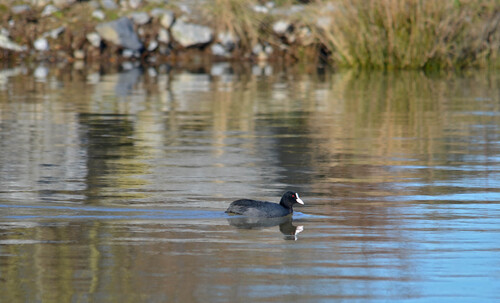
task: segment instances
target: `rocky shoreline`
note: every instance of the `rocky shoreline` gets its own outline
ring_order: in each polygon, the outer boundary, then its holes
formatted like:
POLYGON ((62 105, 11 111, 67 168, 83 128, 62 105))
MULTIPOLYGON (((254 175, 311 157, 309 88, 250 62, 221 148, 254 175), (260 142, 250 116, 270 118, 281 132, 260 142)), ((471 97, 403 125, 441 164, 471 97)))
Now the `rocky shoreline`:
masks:
MULTIPOLYGON (((219 20, 214 20, 214 16, 208 15, 210 4, 206 2, 186 1, 172 2, 164 0, 95 0, 80 2, 73 0, 32 0, 16 5, 0 5, 3 16, 0 20, 0 60, 21 61, 46 61, 53 62, 68 61, 104 61, 108 62, 139 61, 151 64, 169 62, 189 62, 207 59, 221 61, 241 60, 260 61, 271 60, 296 61, 304 53, 314 54, 309 57, 316 61, 321 52, 320 42, 313 35, 314 30, 298 21, 307 4, 297 4, 279 8, 272 2, 261 5, 247 3, 245 8, 260 19, 257 23, 261 28, 261 34, 251 41, 239 36, 235 29, 221 28, 219 20)), ((329 20, 318 20, 318 25, 329 20)))

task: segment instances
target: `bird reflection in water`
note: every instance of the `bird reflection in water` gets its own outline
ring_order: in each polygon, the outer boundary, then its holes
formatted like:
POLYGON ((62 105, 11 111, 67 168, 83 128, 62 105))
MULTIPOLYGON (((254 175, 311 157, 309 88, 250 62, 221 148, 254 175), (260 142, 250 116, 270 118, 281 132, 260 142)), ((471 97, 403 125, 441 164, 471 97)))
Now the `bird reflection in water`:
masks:
POLYGON ((274 218, 252 217, 238 216, 233 216, 227 219, 230 225, 238 228, 239 229, 259 229, 271 227, 279 225, 279 230, 284 236, 284 240, 292 240, 296 241, 298 239, 297 235, 304 230, 304 226, 296 226, 292 224, 293 220, 291 215, 287 216, 274 218))

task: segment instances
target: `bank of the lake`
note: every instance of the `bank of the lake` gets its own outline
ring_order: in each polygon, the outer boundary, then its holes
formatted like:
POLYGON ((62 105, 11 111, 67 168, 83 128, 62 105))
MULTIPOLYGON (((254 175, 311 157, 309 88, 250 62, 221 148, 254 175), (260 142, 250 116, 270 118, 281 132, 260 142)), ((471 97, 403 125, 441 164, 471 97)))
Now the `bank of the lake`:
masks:
POLYGON ((95 0, 87 1, 65 0, 24 0, 0 3, 0 59, 15 64, 20 61, 60 61, 107 62, 138 61, 153 65, 167 62, 181 65, 194 62, 213 61, 271 61, 288 63, 303 62, 310 64, 369 68, 410 69, 428 69, 478 67, 500 67, 500 7, 497 0, 471 0, 443 1, 389 0, 277 1, 272 2, 228 0, 201 1, 127 0, 95 0))

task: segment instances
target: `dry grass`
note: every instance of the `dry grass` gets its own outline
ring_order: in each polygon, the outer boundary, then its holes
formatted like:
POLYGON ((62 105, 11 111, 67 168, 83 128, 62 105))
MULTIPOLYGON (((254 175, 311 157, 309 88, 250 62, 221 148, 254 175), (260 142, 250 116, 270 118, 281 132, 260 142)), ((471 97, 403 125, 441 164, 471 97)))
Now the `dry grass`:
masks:
POLYGON ((331 58, 339 65, 372 68, 443 68, 485 65, 490 61, 498 62, 500 43, 500 7, 497 0, 449 0, 445 1, 423 0, 339 0, 331 2, 332 10, 324 10, 325 2, 316 3, 318 8, 314 13, 317 19, 322 17, 330 20, 329 24, 321 29, 312 23, 319 41, 331 52, 331 58))
POLYGON ((204 8, 209 13, 205 15, 212 17, 211 23, 212 23, 217 32, 229 32, 240 39, 239 47, 243 49, 251 49, 256 42, 267 36, 267 31, 269 19, 268 15, 257 13, 251 8, 258 3, 258 1, 250 0, 251 1, 231 0, 215 0, 204 8))

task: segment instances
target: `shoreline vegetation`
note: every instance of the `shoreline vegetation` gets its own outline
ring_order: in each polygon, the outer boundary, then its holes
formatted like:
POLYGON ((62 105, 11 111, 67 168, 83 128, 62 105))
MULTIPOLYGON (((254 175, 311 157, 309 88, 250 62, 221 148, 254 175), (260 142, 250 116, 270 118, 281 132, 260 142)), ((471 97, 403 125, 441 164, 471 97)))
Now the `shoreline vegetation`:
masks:
POLYGON ((500 5, 498 0, 330 0, 303 1, 281 0, 267 2, 252 0, 192 0, 188 1, 162 0, 34 0, 16 1, 2 0, 0 4, 0 60, 11 65, 24 61, 71 62, 76 61, 110 63, 137 61, 152 65, 166 63, 178 65, 206 61, 265 61, 289 64, 312 64, 316 66, 351 67, 370 69, 417 69, 432 70, 477 67, 500 68, 500 5))

